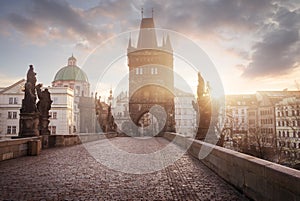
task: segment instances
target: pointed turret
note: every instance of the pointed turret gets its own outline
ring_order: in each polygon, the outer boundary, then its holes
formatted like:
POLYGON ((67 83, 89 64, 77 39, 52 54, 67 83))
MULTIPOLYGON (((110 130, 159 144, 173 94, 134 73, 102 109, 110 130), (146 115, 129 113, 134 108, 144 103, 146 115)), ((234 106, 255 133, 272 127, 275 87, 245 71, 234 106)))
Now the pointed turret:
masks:
POLYGON ((165 35, 163 33, 162 43, 162 47, 166 46, 165 45, 165 35))
POLYGON ((156 35, 154 22, 153 18, 143 18, 140 25, 140 29, 138 41, 137 48, 157 48, 157 39, 156 35))
POLYGON ((165 46, 164 46, 167 50, 172 51, 173 50, 172 47, 170 40, 170 38, 168 34, 165 42, 165 46))
POLYGON ((131 48, 132 47, 131 34, 132 33, 130 33, 128 45, 128 48, 131 48))

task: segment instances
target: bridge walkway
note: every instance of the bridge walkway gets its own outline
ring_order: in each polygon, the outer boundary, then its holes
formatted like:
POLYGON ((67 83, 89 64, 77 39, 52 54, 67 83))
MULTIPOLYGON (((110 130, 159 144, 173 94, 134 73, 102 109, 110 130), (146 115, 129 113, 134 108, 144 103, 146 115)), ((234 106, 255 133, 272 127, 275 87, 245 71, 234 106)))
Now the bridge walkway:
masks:
MULTIPOLYGON (((179 147, 160 137, 145 139, 126 137, 115 138, 87 143, 83 145, 78 145, 70 147, 48 149, 42 151, 41 155, 24 157, 0 162, 0 200, 221 200, 229 200, 234 201, 249 200, 200 162, 200 161, 185 153, 179 147), (150 170, 144 173, 139 170, 140 164, 150 166, 156 162, 153 161, 146 164, 138 157, 130 157, 139 155, 146 159, 152 153, 157 153, 167 147, 174 151, 169 156, 180 153, 182 153, 181 157, 170 164, 164 163, 166 167, 152 172, 152 168, 143 170, 150 170), (124 171, 120 171, 118 161, 122 160, 124 164, 124 171), (128 159, 126 155, 123 155, 118 153, 123 152, 129 153, 128 159), (134 170, 134 166, 138 168, 135 173, 130 171, 134 170)), ((168 154, 163 156, 168 159, 168 154)))

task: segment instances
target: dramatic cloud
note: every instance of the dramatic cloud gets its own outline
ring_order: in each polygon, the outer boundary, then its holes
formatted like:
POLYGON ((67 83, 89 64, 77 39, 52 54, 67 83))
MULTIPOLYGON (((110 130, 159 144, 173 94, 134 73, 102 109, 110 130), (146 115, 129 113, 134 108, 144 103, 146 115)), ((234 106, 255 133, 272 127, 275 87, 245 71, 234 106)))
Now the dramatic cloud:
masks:
POLYGON ((279 7, 277 11, 271 19, 262 30, 263 34, 262 41, 257 43, 253 47, 253 51, 252 60, 245 70, 243 75, 249 77, 256 77, 274 75, 279 75, 283 73, 289 73, 294 67, 299 67, 300 49, 299 26, 300 28, 300 9, 291 11, 283 7, 279 7))
POLYGON ((16 14, 12 13, 6 17, 8 24, 12 26, 20 32, 24 33, 25 35, 30 37, 33 39, 36 37, 38 37, 44 34, 44 30, 37 22, 32 19, 16 14))
POLYGON ((0 2, 0 23, 2 27, 8 25, 12 29, 0 31, 2 35, 14 37, 13 32, 24 34, 24 40, 30 39, 33 43, 41 41, 45 42, 60 41, 63 45, 65 41, 78 49, 84 51, 91 49, 107 38, 116 34, 138 28, 141 16, 141 8, 144 7, 144 17, 151 17, 153 8, 157 27, 174 30, 196 38, 200 40, 216 40, 225 51, 234 53, 246 62, 236 64, 243 73, 243 76, 248 77, 272 76, 284 73, 289 73, 291 69, 299 67, 299 47, 300 7, 296 0, 214 0, 210 1, 204 0, 191 0, 187 1, 175 0, 104 0, 95 5, 85 9, 76 4, 72 4, 65 0, 25 0, 20 2, 12 0, 7 3, 0 2))

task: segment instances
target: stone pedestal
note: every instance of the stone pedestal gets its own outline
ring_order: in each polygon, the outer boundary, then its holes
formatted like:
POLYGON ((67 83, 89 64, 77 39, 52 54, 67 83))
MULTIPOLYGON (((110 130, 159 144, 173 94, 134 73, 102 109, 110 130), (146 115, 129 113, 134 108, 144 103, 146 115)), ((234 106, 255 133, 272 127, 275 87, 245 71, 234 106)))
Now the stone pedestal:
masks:
POLYGON ((22 137, 28 137, 39 136, 39 113, 37 112, 33 113, 21 113, 20 116, 20 129, 19 136, 22 137))
POLYGON ((50 131, 48 127, 49 123, 50 123, 49 118, 51 116, 47 115, 45 116, 41 116, 39 122, 40 135, 50 135, 50 131))
POLYGON ((49 139, 50 131, 48 127, 49 123, 50 123, 49 118, 51 116, 47 115, 41 115, 39 121, 39 128, 40 134, 42 137, 42 148, 48 148, 49 146, 49 139))

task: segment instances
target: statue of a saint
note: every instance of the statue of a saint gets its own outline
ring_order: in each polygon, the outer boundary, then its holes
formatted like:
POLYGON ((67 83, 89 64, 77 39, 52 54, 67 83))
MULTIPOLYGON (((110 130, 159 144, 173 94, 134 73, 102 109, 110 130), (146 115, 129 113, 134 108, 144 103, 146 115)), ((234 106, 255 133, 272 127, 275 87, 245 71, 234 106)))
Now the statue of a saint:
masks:
POLYGON ((37 93, 39 100, 37 104, 38 111, 39 111, 42 116, 47 116, 49 115, 49 111, 51 108, 52 101, 50 95, 50 94, 47 88, 42 91, 41 88, 42 88, 42 84, 38 84, 36 87, 37 93))
POLYGON ((24 113, 30 113, 37 112, 36 103, 35 85, 36 81, 36 74, 33 69, 33 67, 31 64, 27 73, 27 81, 25 85, 25 95, 22 104, 21 112, 24 113))

